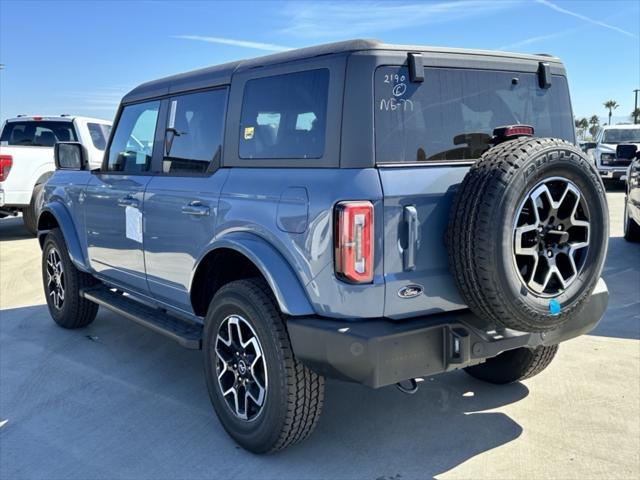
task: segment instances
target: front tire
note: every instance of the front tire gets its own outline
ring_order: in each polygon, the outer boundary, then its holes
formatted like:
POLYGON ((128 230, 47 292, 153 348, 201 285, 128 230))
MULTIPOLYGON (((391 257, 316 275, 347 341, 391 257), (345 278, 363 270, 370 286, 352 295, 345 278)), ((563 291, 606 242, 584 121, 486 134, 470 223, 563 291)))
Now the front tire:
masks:
POLYGON ((77 269, 73 264, 68 254, 63 235, 59 229, 53 229, 47 235, 45 239, 42 258, 42 273, 44 290, 49 311, 54 321, 60 326, 67 329, 82 328, 92 323, 96 316, 98 309, 98 305, 84 298, 79 294, 82 289, 95 285, 97 281, 90 275, 77 269))
POLYGON ((506 351, 492 358, 488 359, 485 363, 465 368, 467 373, 476 378, 494 384, 506 384, 521 381, 533 377, 547 368, 557 353, 558 345, 542 346, 532 348, 524 347, 506 351))
POLYGON ((210 398, 217 415, 228 434, 242 447, 254 453, 266 453, 281 450, 305 439, 315 428, 322 410, 324 394, 324 378, 309 370, 294 357, 283 317, 266 282, 260 278, 231 282, 220 289, 213 298, 206 317, 203 343, 205 376, 210 398))

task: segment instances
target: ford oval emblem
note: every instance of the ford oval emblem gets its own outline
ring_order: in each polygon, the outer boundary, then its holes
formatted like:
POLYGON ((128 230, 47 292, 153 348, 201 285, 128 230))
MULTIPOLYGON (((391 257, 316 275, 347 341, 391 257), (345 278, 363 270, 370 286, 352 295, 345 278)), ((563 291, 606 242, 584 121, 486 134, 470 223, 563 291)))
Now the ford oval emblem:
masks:
POLYGON ((423 286, 415 284, 410 284, 399 289, 398 296, 404 299, 413 298, 418 296, 423 293, 423 286))

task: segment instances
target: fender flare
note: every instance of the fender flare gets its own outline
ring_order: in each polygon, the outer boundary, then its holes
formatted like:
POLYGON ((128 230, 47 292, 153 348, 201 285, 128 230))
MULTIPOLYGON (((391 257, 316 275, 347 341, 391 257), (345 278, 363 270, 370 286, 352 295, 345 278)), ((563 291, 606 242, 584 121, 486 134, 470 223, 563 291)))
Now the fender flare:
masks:
POLYGON ((285 258, 270 244, 262 238, 254 234, 243 232, 232 232, 214 240, 198 261, 192 275, 192 282, 203 259, 209 254, 219 249, 224 248, 232 249, 243 255, 254 264, 264 277, 272 290, 282 312, 291 316, 314 315, 315 312, 299 279, 285 258))
POLYGON ((89 272, 85 257, 82 250, 81 245, 76 232, 75 225, 69 213, 62 203, 53 201, 44 205, 38 218, 38 238, 42 247, 44 243, 44 238, 50 229, 43 220, 47 215, 53 215, 64 238, 69 256, 74 265, 80 270, 84 272, 89 272))

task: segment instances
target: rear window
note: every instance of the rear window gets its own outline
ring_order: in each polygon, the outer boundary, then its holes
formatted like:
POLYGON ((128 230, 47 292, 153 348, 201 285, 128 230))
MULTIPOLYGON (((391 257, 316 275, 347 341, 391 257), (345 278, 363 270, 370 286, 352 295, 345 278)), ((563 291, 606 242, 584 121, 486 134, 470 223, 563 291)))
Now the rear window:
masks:
POLYGON ((378 163, 395 163, 455 161, 477 160, 489 147, 493 129, 501 125, 524 124, 534 126, 536 136, 559 138, 574 142, 574 132, 567 83, 565 77, 553 75, 551 88, 540 89, 537 74, 532 73, 440 68, 425 68, 425 82, 413 83, 408 80, 408 69, 404 67, 379 67, 375 74, 375 127, 376 159, 378 163))
POLYGON ((241 158, 252 159, 320 158, 324 154, 329 73, 326 68, 257 79, 248 81, 245 87, 242 110, 239 153, 241 158))
POLYGON ((93 144, 95 148, 104 151, 106 147, 107 140, 109 136, 111 130, 111 126, 106 124, 92 123, 87 123, 87 125, 91 138, 93 144))
POLYGON ((56 142, 73 141, 77 141, 76 133, 72 122, 68 121, 18 121, 14 122, 7 122, 0 137, 0 141, 3 145, 53 147, 56 142))

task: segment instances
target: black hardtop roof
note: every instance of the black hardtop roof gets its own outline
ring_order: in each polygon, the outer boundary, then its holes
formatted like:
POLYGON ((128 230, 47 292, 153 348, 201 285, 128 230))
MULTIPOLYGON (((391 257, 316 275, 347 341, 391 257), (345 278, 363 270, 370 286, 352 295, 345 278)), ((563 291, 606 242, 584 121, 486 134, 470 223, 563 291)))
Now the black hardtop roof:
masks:
POLYGON ((356 39, 290 50, 250 59, 231 62, 173 75, 141 84, 132 90, 124 96, 122 103, 128 103, 169 94, 179 92, 218 85, 229 84, 232 76, 235 72, 265 66, 291 62, 319 56, 340 54, 361 51, 398 51, 453 54, 470 55, 503 58, 512 58, 524 60, 560 63, 558 58, 544 54, 532 55, 497 51, 411 45, 386 44, 377 40, 365 39, 356 39))

